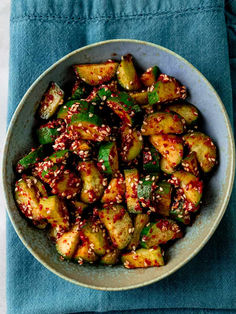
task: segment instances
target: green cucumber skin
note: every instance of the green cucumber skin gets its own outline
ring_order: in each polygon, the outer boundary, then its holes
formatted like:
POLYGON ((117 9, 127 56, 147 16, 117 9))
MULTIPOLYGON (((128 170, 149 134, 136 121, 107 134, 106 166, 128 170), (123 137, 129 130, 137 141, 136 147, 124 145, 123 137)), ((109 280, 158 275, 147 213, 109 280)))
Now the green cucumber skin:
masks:
POLYGON ((112 93, 110 89, 107 89, 104 88, 100 89, 97 93, 101 100, 106 100, 108 98, 110 98, 112 93), (105 99, 104 98, 105 96, 105 99))
MULTIPOLYGON (((47 160, 50 160, 56 163, 57 162, 53 161, 54 158, 59 159, 59 158, 63 158, 67 153, 68 155, 69 150, 67 149, 65 150, 57 151, 47 158, 47 160)), ((55 163, 51 168, 47 170, 43 170, 41 175, 42 177, 42 178, 52 170, 55 171, 59 169, 57 165, 55 163)))
POLYGON ((150 105, 154 105, 154 104, 158 103, 159 99, 158 92, 157 94, 157 90, 159 83, 160 82, 158 82, 154 84, 154 88, 153 90, 154 91, 148 92, 148 101, 150 105))
POLYGON ((101 100, 98 94, 96 93, 93 97, 89 97, 88 95, 87 101, 88 100, 90 104, 91 102, 92 106, 94 106, 99 105, 101 102, 101 100))
POLYGON ((172 193, 171 192, 171 188, 172 190, 171 184, 167 182, 161 182, 157 184, 156 193, 162 196, 168 194, 172 193), (160 190, 160 186, 163 190, 163 191, 160 190))
POLYGON ((34 164, 40 159, 44 156, 44 149, 42 145, 36 149, 33 151, 32 151, 27 155, 21 159, 19 160, 18 165, 20 165, 23 169, 27 169, 28 168, 32 165, 34 164))
POLYGON ((83 98, 85 94, 85 88, 82 86, 79 85, 75 87, 78 87, 74 90, 73 91, 71 97, 72 100, 75 100, 83 98))
POLYGON ((82 100, 71 100, 62 105, 57 114, 57 118, 64 119, 67 115, 68 110, 75 104, 80 104, 80 109, 81 113, 90 111, 88 112, 94 113, 94 106, 92 106, 89 102, 82 100))
POLYGON ((53 143, 55 139, 59 134, 59 133, 56 128, 52 128, 45 127, 38 129, 36 132, 38 137, 39 143, 43 145, 51 143, 53 143))
POLYGON ((151 199, 151 197, 153 189, 153 181, 147 180, 149 181, 143 181, 143 183, 139 183, 137 189, 137 191, 138 199, 142 198, 146 201, 150 201, 151 199))
MULTIPOLYGON (((127 176, 133 176, 137 178, 139 177, 138 170, 134 168, 135 169, 125 169, 124 172, 126 188, 126 192, 128 188, 128 184, 130 187, 130 183, 128 179, 127 180, 127 176)), ((138 195, 137 197, 136 204, 133 206, 132 207, 128 206, 128 201, 126 196, 127 209, 129 213, 134 214, 140 214, 142 213, 142 209, 140 205, 138 199, 138 195)))
POLYGON ((96 126, 101 126, 102 124, 102 119, 97 115, 95 115, 94 113, 92 117, 88 116, 91 114, 88 112, 84 112, 82 113, 74 114, 71 119, 71 121, 69 125, 73 125, 80 122, 87 122, 96 126))
POLYGON ((157 80, 159 76, 161 73, 161 72, 158 66, 156 66, 156 65, 152 67, 152 72, 154 76, 155 80, 157 80))
POLYGON ((61 106, 60 107, 60 108, 57 114, 57 118, 59 119, 59 118, 63 119, 65 118, 70 107, 72 107, 73 104, 81 102, 78 100, 71 100, 69 101, 68 101, 64 104, 61 106))
POLYGON ((68 149, 64 150, 58 151, 54 153, 50 156, 47 158, 50 160, 54 160, 52 159, 57 158, 55 159, 63 157, 70 151, 68 149))
POLYGON ((144 164, 143 162, 143 168, 146 173, 159 173, 160 171, 160 156, 156 149, 153 147, 151 147, 150 150, 152 158, 152 161, 149 162, 144 164), (155 164, 152 163, 155 162, 155 164))
POLYGON ((47 175, 49 172, 49 171, 53 170, 54 172, 59 169, 57 165, 52 166, 50 169, 46 170, 43 170, 41 174, 42 178, 44 178, 46 174, 47 175))
POLYGON ((109 156, 112 148, 114 147, 115 143, 113 142, 107 142, 109 143, 102 144, 100 147, 98 155, 98 161, 103 160, 103 163, 106 169, 105 171, 104 169, 104 173, 108 174, 112 174, 112 169, 109 160, 109 156))
POLYGON ((95 107, 86 101, 81 100, 79 101, 80 105, 80 112, 83 113, 83 112, 85 113, 89 112, 91 113, 95 113, 95 107))
POLYGON ((163 219, 165 220, 160 219, 145 226, 142 231, 140 237, 140 241, 141 247, 148 248, 149 248, 156 245, 164 244, 171 240, 178 238, 183 236, 182 235, 181 230, 178 225, 174 220, 168 219, 163 219), (160 223, 168 222, 168 227, 164 230, 157 225, 160 223), (156 241, 155 236, 157 235, 160 237, 158 242, 157 243, 153 242, 153 237, 155 242, 156 241), (173 232, 173 226, 176 226, 174 227, 179 229, 173 232), (171 236, 170 233, 168 236, 168 230, 172 232, 171 236), (176 236, 179 232, 179 236, 177 238, 176 236), (150 240, 152 242, 152 246, 150 242, 150 240))
POLYGON ((121 92, 115 97, 109 97, 108 100, 119 103, 125 111, 128 111, 133 110, 136 114, 141 113, 142 113, 142 111, 139 105, 135 103, 131 96, 127 93, 125 92, 121 92))
POLYGON ((132 214, 141 214, 144 212, 141 210, 136 210, 138 211, 134 210, 129 210, 128 208, 128 212, 132 214))
POLYGON ((125 92, 121 92, 115 97, 110 97, 106 100, 108 100, 117 104, 129 115, 129 112, 133 111, 135 113, 134 117, 131 117, 129 116, 131 120, 131 124, 134 125, 138 123, 139 121, 139 116, 141 115, 142 111, 139 105, 135 103, 131 96, 127 93, 125 92))
POLYGON ((170 213, 170 214, 173 218, 174 219, 186 225, 188 225, 189 224, 191 220, 190 215, 186 215, 184 212, 183 206, 184 202, 180 200, 181 201, 177 201, 179 202, 179 206, 175 209, 174 210, 171 206, 170 213))
POLYGON ((118 96, 119 97, 111 97, 110 100, 112 100, 116 99, 122 103, 123 103, 128 107, 124 107, 124 111, 125 110, 127 111, 131 109, 132 110, 137 114, 138 113, 142 113, 142 111, 139 105, 135 103, 131 96, 126 92, 120 92, 118 96))
POLYGON ((152 222, 150 223, 149 224, 149 225, 144 227, 141 232, 140 235, 140 243, 141 247, 146 248, 147 248, 146 242, 142 241, 143 236, 147 236, 150 230, 155 224, 156 223, 152 222))

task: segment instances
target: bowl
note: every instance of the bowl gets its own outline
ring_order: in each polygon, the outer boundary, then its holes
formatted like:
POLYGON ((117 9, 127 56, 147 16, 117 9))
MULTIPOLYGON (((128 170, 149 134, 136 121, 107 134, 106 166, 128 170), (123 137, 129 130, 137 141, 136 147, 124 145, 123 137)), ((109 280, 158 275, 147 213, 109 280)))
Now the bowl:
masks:
POLYGON ((151 284, 168 276, 177 270, 193 258, 208 241, 217 227, 226 209, 232 189, 234 175, 235 159, 234 143, 231 126, 224 106, 216 92, 203 75, 187 61, 175 53, 163 47, 151 43, 134 40, 109 40, 84 47, 74 51, 62 58, 43 73, 31 86, 22 99, 16 110, 9 127, 5 144, 3 160, 3 182, 9 217, 19 237, 26 247, 38 261, 51 271, 62 278, 78 285, 101 290, 123 290, 135 288, 151 284), (80 266, 74 263, 61 262, 53 244, 48 239, 46 233, 30 226, 20 214, 14 200, 14 186, 15 176, 13 167, 21 156, 33 146, 32 132, 35 122, 35 113, 41 97, 51 81, 55 81, 62 87, 67 85, 72 79, 71 65, 78 63, 93 63, 105 61, 110 58, 116 59, 127 53, 131 53, 140 67, 144 69, 157 64, 163 72, 175 77, 188 87, 190 94, 189 101, 198 107, 203 117, 204 125, 204 131, 213 138, 219 149, 219 165, 208 184, 201 211, 192 227, 188 227, 185 237, 176 242, 167 252, 167 264, 163 267, 158 268, 136 269, 129 270, 119 266, 112 267, 84 265, 80 266))

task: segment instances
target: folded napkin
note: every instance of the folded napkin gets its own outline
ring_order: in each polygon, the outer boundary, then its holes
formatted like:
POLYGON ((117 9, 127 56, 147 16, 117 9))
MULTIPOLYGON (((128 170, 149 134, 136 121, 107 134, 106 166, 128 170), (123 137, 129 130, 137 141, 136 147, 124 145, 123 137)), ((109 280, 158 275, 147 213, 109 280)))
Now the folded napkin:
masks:
MULTIPOLYGON (((233 120, 232 93, 226 24, 223 0, 157 0, 153 1, 137 0, 12 0, 11 12, 10 41, 9 121, 21 98, 31 84, 43 71, 60 58, 73 50, 90 43, 113 38, 131 38, 149 41, 162 45, 182 55, 201 71, 215 87, 226 107, 231 120, 233 120)), ((128 291, 114 292, 97 291, 77 286, 57 277, 45 268, 28 252, 19 239, 9 221, 7 221, 7 301, 8 313, 38 314, 92 312, 135 313, 213 313, 233 312, 236 308, 236 279, 235 275, 236 255, 236 218, 234 208, 236 204, 236 190, 234 189, 230 204, 219 227, 209 242, 195 258, 176 273, 153 285, 128 291)), ((235 70, 235 30, 233 10, 235 2, 227 1, 229 31, 232 63, 235 70)), ((232 77, 235 84, 235 71, 232 77)))

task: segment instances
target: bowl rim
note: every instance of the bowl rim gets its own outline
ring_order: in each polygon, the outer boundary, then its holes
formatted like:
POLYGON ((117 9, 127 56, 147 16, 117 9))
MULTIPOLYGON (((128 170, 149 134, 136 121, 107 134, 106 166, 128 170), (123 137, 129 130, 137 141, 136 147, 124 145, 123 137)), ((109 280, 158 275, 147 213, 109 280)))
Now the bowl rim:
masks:
POLYGON ((216 91, 209 81, 205 77, 204 75, 187 60, 171 50, 162 46, 150 42, 132 39, 113 39, 95 43, 81 47, 69 53, 54 63, 42 73, 40 75, 31 85, 22 98, 15 111, 11 119, 8 129, 4 145, 2 164, 2 182, 4 193, 4 198, 9 218, 18 236, 24 245, 35 258, 46 268, 59 277, 69 282, 80 286, 97 290, 110 291, 123 291, 146 286, 159 281, 174 273, 175 272, 191 260, 205 245, 213 235, 221 220, 226 210, 232 192, 235 174, 235 145, 232 127, 229 118, 228 114, 221 99, 216 91), (51 266, 48 265, 31 247, 26 241, 23 236, 23 233, 19 230, 11 212, 9 200, 10 198, 9 194, 13 192, 8 192, 7 185, 6 168, 7 158, 6 154, 9 148, 9 142, 13 132, 13 128, 19 114, 29 94, 32 90, 44 77, 48 73, 55 68, 61 63, 75 54, 88 49, 99 46, 109 44, 114 42, 129 43, 150 46, 158 49, 170 54, 185 63, 189 67, 198 73, 208 87, 215 95, 220 106, 223 115, 226 121, 226 126, 229 136, 229 141, 232 154, 230 157, 229 164, 230 169, 225 199, 223 201, 221 209, 219 213, 216 217, 212 225, 206 238, 195 249, 187 258, 168 271, 157 278, 134 285, 131 284, 125 287, 112 288, 81 283, 60 273, 51 266))

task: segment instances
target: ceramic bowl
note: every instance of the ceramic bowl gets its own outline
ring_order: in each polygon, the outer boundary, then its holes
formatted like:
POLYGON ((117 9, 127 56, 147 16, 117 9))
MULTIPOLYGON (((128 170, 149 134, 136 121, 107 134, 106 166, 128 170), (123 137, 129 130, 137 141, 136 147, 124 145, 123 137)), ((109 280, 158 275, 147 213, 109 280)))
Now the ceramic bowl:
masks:
POLYGON ((171 51, 155 44, 133 40, 112 40, 87 46, 74 51, 55 63, 38 78, 27 91, 17 108, 10 125, 6 139, 3 162, 3 181, 9 217, 20 239, 37 260, 55 274, 75 284, 102 290, 122 290, 134 288, 150 284, 170 275, 185 264, 199 252, 213 234, 225 211, 231 194, 234 172, 234 143, 231 126, 225 109, 218 95, 211 85, 201 73, 183 58, 171 51), (110 267, 100 266, 80 265, 60 261, 54 245, 47 238, 46 233, 30 226, 19 213, 14 200, 14 184, 15 178, 13 167, 21 156, 32 147, 32 130, 35 123, 35 113, 39 102, 50 81, 54 81, 63 87, 72 79, 71 65, 78 63, 93 63, 105 61, 110 58, 115 59, 130 52, 137 61, 140 67, 144 69, 157 64, 163 72, 175 77, 181 81, 190 90, 190 102, 197 105, 203 116, 203 120, 208 122, 204 124, 204 131, 213 138, 219 149, 219 166, 208 184, 200 214, 192 227, 188 227, 185 237, 174 244, 167 252, 168 263, 164 267, 132 270, 125 269, 121 266, 110 267))

